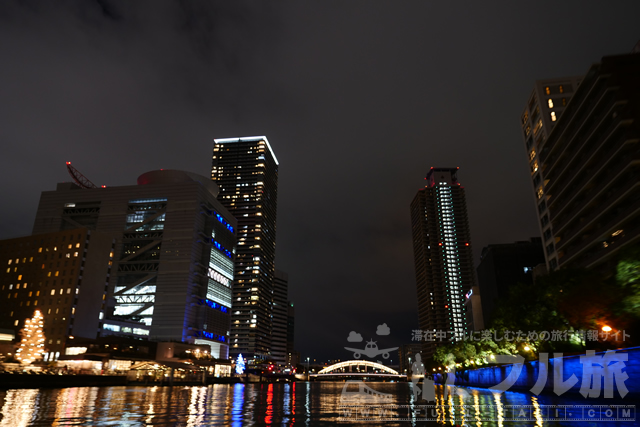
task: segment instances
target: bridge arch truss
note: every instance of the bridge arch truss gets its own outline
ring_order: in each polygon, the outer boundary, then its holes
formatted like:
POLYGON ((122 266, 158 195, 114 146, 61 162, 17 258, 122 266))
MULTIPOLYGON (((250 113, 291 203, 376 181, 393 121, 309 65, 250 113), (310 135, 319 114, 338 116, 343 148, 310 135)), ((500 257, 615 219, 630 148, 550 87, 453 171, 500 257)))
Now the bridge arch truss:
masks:
POLYGON ((348 369, 355 366, 363 366, 368 367, 379 370, 385 373, 393 375, 399 375, 398 372, 384 365, 374 362, 363 360, 350 360, 348 361, 340 362, 333 365, 327 367, 319 371, 318 375, 337 373, 340 373, 342 369, 348 369))

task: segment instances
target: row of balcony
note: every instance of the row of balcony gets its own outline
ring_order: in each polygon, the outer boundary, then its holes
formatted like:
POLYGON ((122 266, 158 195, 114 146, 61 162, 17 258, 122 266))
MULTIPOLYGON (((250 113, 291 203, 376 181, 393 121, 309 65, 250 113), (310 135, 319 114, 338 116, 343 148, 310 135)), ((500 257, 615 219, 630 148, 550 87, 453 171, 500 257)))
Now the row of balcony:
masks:
MULTIPOLYGON (((625 234, 631 232, 634 226, 630 228, 621 224, 628 218, 636 214, 640 211, 640 199, 637 199, 630 205, 626 207, 616 214, 609 218, 605 222, 597 224, 589 234, 584 235, 581 241, 574 241, 574 244, 564 251, 561 261, 563 264, 569 261, 576 255, 587 247, 591 246, 595 243, 596 245, 600 244, 599 239, 602 238, 603 234, 607 233, 614 228, 625 229, 625 234)), ((640 183, 635 182, 632 187, 639 187, 640 183)))
MULTIPOLYGON (((595 263, 605 259, 610 254, 624 246, 638 240, 640 237, 640 222, 637 217, 628 222, 624 227, 624 235, 620 238, 616 240, 614 244, 610 244, 606 246, 599 244, 595 245, 582 257, 572 262, 572 266, 579 268, 589 268, 595 263)), ((572 260, 565 256, 563 262, 568 262, 572 260)), ((637 215, 638 211, 635 212, 637 215)))
POLYGON ((623 186, 614 192, 603 201, 595 204, 597 205, 592 207, 592 211, 587 215, 576 220, 574 226, 561 234, 561 239, 559 247, 563 246, 569 243, 574 236, 583 230, 596 219, 605 214, 605 212, 602 208, 602 206, 614 206, 618 200, 626 194, 639 183, 632 181, 627 181, 623 186))
POLYGON ((584 143, 594 138, 593 133, 600 126, 603 119, 611 118, 612 108, 617 102, 613 91, 610 90, 603 94, 601 99, 593 100, 599 104, 592 110, 588 110, 579 117, 573 117, 574 127, 581 127, 573 133, 568 133, 557 139, 556 143, 561 151, 556 154, 542 160, 548 167, 545 177, 556 180, 566 169, 566 167, 557 168, 551 176, 548 172, 556 169, 556 166, 563 164, 563 159, 567 156, 571 157, 571 153, 579 151, 584 143))
POLYGON ((589 104, 584 104, 584 108, 588 109, 599 99, 606 88, 605 84, 606 79, 597 75, 598 70, 592 68, 584 79, 581 84, 581 88, 577 90, 571 101, 564 110, 563 115, 564 119, 560 121, 555 125, 554 130, 543 146, 539 147, 541 151, 541 159, 544 163, 547 157, 554 149, 556 144, 566 129, 569 135, 574 134, 574 127, 578 124, 572 120, 568 120, 567 117, 573 118, 578 115, 578 111, 583 107, 582 101, 587 97, 591 98, 589 104), (589 86, 590 84, 592 88, 588 91, 584 88, 589 86), (595 83, 593 80, 600 77, 595 83))
MULTIPOLYGON (((622 135, 618 140, 610 145, 610 149, 600 157, 602 166, 599 170, 604 172, 600 176, 596 172, 586 176, 579 182, 572 186, 573 196, 568 200, 558 199, 562 202, 557 213, 552 205, 550 208, 551 218, 556 233, 560 232, 564 226, 572 220, 586 206, 580 202, 588 195, 589 199, 593 199, 606 187, 612 184, 615 178, 628 165, 634 163, 634 161, 640 159, 640 154, 636 153, 630 156, 621 156, 614 162, 608 165, 608 161, 626 140, 626 136, 622 135), (596 184, 592 187, 588 188, 584 187, 592 178, 597 178, 596 184)), ((554 205, 558 200, 553 200, 554 205)))
POLYGON ((579 172, 584 169, 589 163, 593 161, 592 155, 601 148, 612 135, 615 130, 620 124, 620 120, 618 117, 622 111, 623 107, 621 103, 612 101, 605 106, 607 112, 591 119, 588 133, 584 135, 579 135, 573 140, 582 143, 574 147, 570 142, 569 147, 571 151, 566 154, 569 158, 566 163, 559 163, 564 159, 565 153, 550 167, 545 168, 545 180, 549 180, 548 191, 558 194, 580 175, 579 172), (575 156, 575 153, 580 153, 580 156, 575 156))

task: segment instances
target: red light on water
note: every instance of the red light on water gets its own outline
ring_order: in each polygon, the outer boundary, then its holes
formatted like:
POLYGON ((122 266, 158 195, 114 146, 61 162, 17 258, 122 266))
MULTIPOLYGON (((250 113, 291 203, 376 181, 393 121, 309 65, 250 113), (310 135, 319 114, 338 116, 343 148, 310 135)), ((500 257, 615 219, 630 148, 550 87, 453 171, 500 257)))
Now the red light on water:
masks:
POLYGON ((469 243, 465 243, 466 246, 469 246, 469 243))
POLYGON ((67 165, 70 165, 72 163, 70 162, 66 162, 67 165))
POLYGON ((106 188, 106 186, 104 185, 102 185, 101 188, 106 188))

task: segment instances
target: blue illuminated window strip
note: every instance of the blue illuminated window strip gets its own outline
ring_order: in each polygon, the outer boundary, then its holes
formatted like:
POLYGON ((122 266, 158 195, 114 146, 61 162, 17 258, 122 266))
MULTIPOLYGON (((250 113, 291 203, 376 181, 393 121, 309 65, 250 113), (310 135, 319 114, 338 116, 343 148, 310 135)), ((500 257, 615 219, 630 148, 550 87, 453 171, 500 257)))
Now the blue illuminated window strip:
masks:
POLYGON ((213 239, 212 238, 212 242, 214 246, 228 257, 232 259, 233 257, 231 252, 225 248, 219 243, 213 239))
POLYGON ((203 338, 207 338, 222 342, 226 342, 226 337, 208 332, 206 331, 196 331, 195 333, 195 337, 198 338, 202 337, 203 338))
POLYGON ((149 199, 137 199, 129 200, 129 203, 148 203, 161 202, 165 202, 169 199, 165 198, 151 198, 149 199))
POLYGON ((222 305, 211 300, 207 299, 201 299, 200 301, 200 305, 206 305, 212 308, 220 311, 224 313, 228 313, 229 309, 229 308, 222 305))
POLYGON ((234 233, 234 228, 219 214, 215 212, 214 213, 219 222, 220 222, 227 227, 226 228, 231 232, 234 233))

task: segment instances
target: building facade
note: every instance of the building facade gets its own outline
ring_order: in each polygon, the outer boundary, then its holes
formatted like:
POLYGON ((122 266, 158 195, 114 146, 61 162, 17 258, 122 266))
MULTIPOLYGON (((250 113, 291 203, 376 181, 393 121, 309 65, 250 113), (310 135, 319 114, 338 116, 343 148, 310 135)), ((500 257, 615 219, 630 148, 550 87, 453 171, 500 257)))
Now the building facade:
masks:
POLYGON ((286 364, 287 360, 287 345, 288 313, 289 306, 288 297, 288 273, 276 269, 274 277, 273 296, 272 340, 271 351, 271 359, 279 364, 286 364))
POLYGON ((231 334, 231 354, 235 356, 241 354, 250 360, 266 360, 271 356, 274 285, 278 171, 278 162, 266 136, 254 137, 215 139, 212 162, 212 179, 220 189, 218 199, 238 221, 238 243, 235 265, 235 280, 233 286, 233 308, 231 334))
POLYGON ((295 307, 293 301, 288 301, 287 320, 287 364, 294 367, 300 362, 300 353, 295 350, 295 307))
POLYGON ((547 264, 550 270, 560 267, 606 268, 622 247, 639 242, 640 234, 638 223, 640 193, 639 188, 638 141, 640 137, 640 84, 637 77, 640 72, 640 55, 636 54, 603 57, 600 62, 591 66, 584 78, 575 80, 567 103, 549 131, 542 134, 530 131, 532 105, 547 112, 541 115, 552 117, 546 106, 555 106, 562 95, 554 94, 553 86, 542 86, 543 94, 534 93, 523 116, 523 131, 530 161, 533 182, 547 264))
POLYGON ((475 282, 469 227, 464 189, 457 180, 458 168, 431 168, 427 175, 427 185, 417 193, 411 205, 411 216, 420 328, 426 335, 422 353, 427 357, 433 355, 436 346, 435 333, 454 331, 457 337, 448 336, 449 340, 461 339, 462 335, 468 333, 465 308, 465 297, 475 282))
POLYGON ((112 271, 115 241, 111 235, 83 228, 66 230, 0 241, 0 261, 4 267, 0 277, 0 328, 12 330, 15 336, 19 338, 26 319, 33 317, 36 309, 43 314, 43 331, 45 339, 45 360, 56 360, 64 351, 66 346, 73 343, 74 338, 96 338, 100 331, 100 324, 104 317, 103 305, 107 296, 109 277, 112 271))
POLYGON ((162 170, 145 173, 138 178, 138 185, 88 189, 82 189, 71 183, 58 184, 57 190, 42 193, 34 227, 34 234, 62 231, 80 226, 111 236, 115 242, 108 292, 94 316, 100 317, 100 335, 119 335, 145 337, 157 341, 175 341, 210 345, 212 354, 218 358, 227 358, 230 321, 231 291, 236 240, 236 220, 217 200, 218 188, 209 178, 182 171, 162 170))
POLYGON ((582 80, 582 75, 562 78, 540 80, 536 81, 533 89, 521 118, 521 123, 532 181, 532 186, 538 214, 541 233, 544 238, 546 255, 545 260, 548 270, 557 268, 557 254, 553 234, 553 230, 549 217, 547 198, 544 187, 546 170, 543 166, 540 156, 540 150, 543 144, 548 138, 576 91, 582 80))
POLYGON ((533 272, 535 267, 546 262, 541 239, 536 237, 526 241, 521 241, 509 244, 493 244, 483 248, 480 262, 477 268, 477 276, 482 309, 485 321, 489 322, 493 313, 497 306, 497 302, 500 297, 507 297, 510 287, 518 283, 533 284, 533 272))

